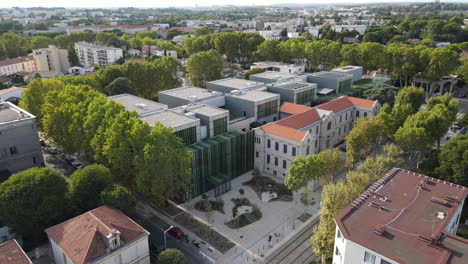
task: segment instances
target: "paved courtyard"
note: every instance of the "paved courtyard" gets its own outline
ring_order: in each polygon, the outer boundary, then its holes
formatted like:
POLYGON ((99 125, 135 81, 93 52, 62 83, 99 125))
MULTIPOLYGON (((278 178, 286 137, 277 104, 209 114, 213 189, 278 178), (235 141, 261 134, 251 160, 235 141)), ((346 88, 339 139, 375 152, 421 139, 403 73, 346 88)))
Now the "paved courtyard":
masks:
MULTIPOLYGON (((243 186, 242 183, 248 181, 252 178, 251 171, 233 180, 230 191, 217 198, 224 200, 224 214, 214 210, 211 216, 213 229, 223 234, 238 245, 225 254, 227 263, 257 263, 267 252, 271 248, 282 240, 287 235, 304 222, 296 219, 306 211, 308 214, 313 215, 319 211, 320 192, 313 192, 309 193, 309 200, 314 199, 315 204, 311 205, 306 208, 299 202, 299 198, 295 195, 295 201, 289 202, 279 201, 263 202, 254 190, 247 186, 243 186), (262 214, 262 218, 258 221, 238 229, 232 229, 225 225, 224 223, 232 219, 232 209, 234 204, 230 199, 242 197, 238 190, 242 188, 245 192, 243 196, 259 208, 262 214), (271 242, 267 241, 271 235, 271 242)), ((191 212, 195 216, 207 222, 207 214, 194 209, 193 205, 203 197, 199 196, 191 201, 181 205, 191 212)), ((214 195, 214 190, 207 193, 210 200, 216 199, 214 195)), ((282 183, 281 179, 270 177, 278 182, 282 183)))

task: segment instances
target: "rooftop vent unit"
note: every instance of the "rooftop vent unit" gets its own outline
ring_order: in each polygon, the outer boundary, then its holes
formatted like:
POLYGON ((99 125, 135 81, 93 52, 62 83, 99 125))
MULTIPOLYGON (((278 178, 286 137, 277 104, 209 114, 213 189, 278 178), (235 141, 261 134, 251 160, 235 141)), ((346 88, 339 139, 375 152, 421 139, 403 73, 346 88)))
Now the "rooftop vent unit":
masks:
POLYGON ((144 109, 148 106, 146 104, 142 103, 137 103, 134 105, 138 108, 144 109))
POLYGON ((443 220, 445 218, 446 214, 443 212, 438 212, 437 214, 437 218, 441 220, 443 220))
POLYGON ((385 226, 381 226, 379 227, 374 229, 374 233, 379 234, 377 235, 382 235, 384 234, 386 230, 385 226))
POLYGON ((460 203, 460 201, 452 197, 446 196, 445 195, 444 199, 449 202, 458 203, 460 203))
POLYGON ((419 240, 427 243, 431 243, 432 240, 431 239, 426 237, 422 235, 418 235, 417 238, 419 240))
POLYGON ((449 206, 448 200, 447 202, 445 199, 444 199, 434 196, 432 196, 431 200, 432 202, 440 204, 445 206, 449 206))

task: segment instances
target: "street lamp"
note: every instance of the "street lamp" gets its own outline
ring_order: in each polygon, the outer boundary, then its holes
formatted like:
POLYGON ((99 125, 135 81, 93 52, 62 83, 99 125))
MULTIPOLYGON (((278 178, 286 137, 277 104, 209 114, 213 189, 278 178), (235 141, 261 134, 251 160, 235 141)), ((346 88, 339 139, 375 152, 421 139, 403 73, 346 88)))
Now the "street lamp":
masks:
POLYGON ((166 230, 164 232, 164 249, 168 248, 167 247, 166 240, 166 233, 172 228, 174 227, 172 226, 171 226, 166 230))

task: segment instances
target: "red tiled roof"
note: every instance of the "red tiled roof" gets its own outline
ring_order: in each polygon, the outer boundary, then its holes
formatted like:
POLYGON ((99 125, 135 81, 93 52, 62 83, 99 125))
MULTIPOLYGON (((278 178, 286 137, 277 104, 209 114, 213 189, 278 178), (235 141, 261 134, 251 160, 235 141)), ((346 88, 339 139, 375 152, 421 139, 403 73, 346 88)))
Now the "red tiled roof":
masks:
MULTIPOLYGON (((343 236, 347 239, 381 255, 402 264, 423 263, 428 264, 467 263, 468 254, 466 254, 461 262, 454 262, 450 255, 452 250, 446 248, 439 243, 443 238, 442 234, 468 194, 468 188, 398 168, 392 170, 383 178, 373 185, 335 218, 337 224, 343 236), (437 217, 438 211, 445 214, 443 220, 437 217), (433 202, 440 199, 445 202, 433 202), (421 237, 426 238, 428 242, 424 241, 421 237)), ((441 242, 449 244, 446 240, 441 242)))
POLYGON ((296 129, 280 125, 280 124, 275 123, 271 123, 261 127, 261 128, 264 132, 284 138, 299 142, 303 140, 307 133, 307 131, 303 131, 296 129))
POLYGON ((292 103, 286 102, 281 106, 280 111, 281 112, 289 114, 296 114, 304 112, 313 108, 306 106, 292 103))
POLYGON ((117 210, 105 205, 78 216, 69 220, 44 230, 48 235, 63 251, 75 264, 83 264, 88 263, 106 254, 106 244, 104 240, 110 233, 114 229, 120 232, 120 239, 121 243, 126 244, 148 233, 143 228, 134 222, 124 214, 117 210))
POLYGON ((372 108, 376 102, 377 101, 347 96, 342 96, 323 104, 317 106, 317 108, 324 110, 335 112, 338 112, 350 107, 355 106, 357 106, 367 108, 372 108))
POLYGON ((274 122, 283 126, 290 127, 295 129, 299 129, 320 120, 320 116, 315 108, 311 108, 311 109, 301 113, 287 117, 283 119, 274 122))
POLYGON ((32 264, 31 260, 29 259, 23 250, 19 245, 16 240, 13 239, 8 241, 1 244, 0 245, 0 263, 3 264, 32 264))
POLYGON ((10 65, 24 62, 31 61, 33 60, 33 56, 20 56, 20 57, 8 59, 2 60, 0 62, 0 67, 10 65))

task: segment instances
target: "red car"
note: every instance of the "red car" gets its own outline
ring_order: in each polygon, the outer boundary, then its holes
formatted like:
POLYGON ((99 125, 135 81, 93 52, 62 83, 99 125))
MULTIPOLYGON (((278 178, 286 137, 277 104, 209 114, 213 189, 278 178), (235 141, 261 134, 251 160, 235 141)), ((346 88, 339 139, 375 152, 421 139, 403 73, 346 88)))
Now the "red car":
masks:
POLYGON ((184 234, 182 230, 180 228, 176 227, 171 227, 173 228, 170 228, 167 232, 172 236, 178 240, 182 240, 180 239, 184 238, 184 234))

